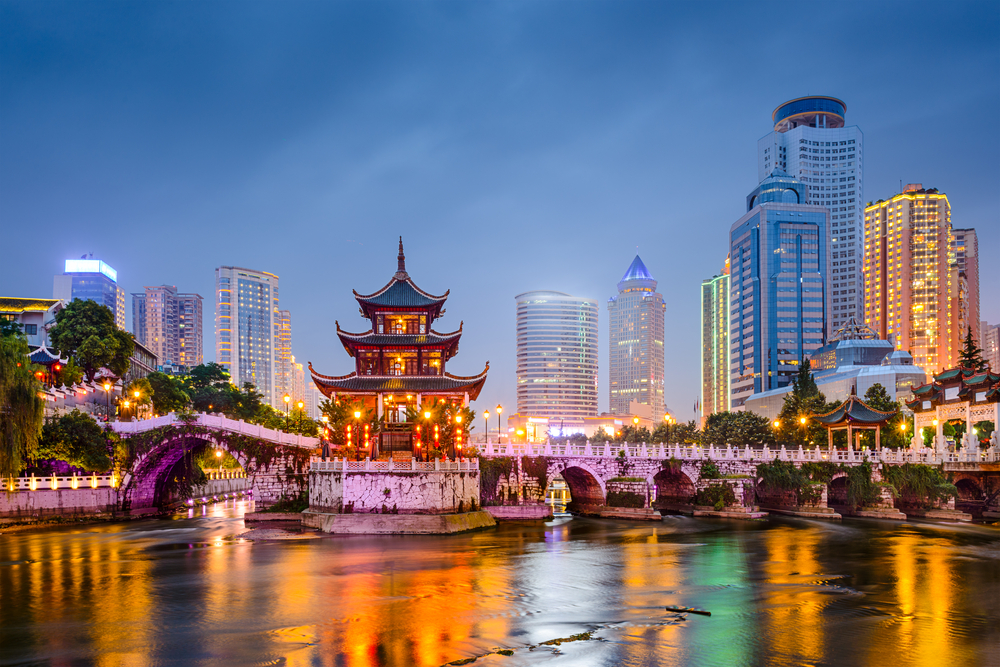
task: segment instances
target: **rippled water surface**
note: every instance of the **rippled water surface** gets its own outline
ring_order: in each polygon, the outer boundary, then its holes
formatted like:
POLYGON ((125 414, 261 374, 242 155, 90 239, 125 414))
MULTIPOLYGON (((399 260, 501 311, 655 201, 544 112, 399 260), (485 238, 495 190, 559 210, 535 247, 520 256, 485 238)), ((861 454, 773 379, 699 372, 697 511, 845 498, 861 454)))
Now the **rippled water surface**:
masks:
POLYGON ((855 521, 839 524, 780 518, 748 523, 669 517, 657 524, 567 518, 544 524, 506 524, 488 531, 456 536, 336 537, 253 542, 241 539, 243 503, 213 505, 200 517, 0 534, 0 665, 438 665, 511 647, 513 656, 487 655, 475 665, 983 665, 1000 663, 1000 530, 994 527, 855 521), (696 606, 712 611, 711 618, 667 613, 664 605, 696 606), (529 647, 591 630, 593 640, 529 647))

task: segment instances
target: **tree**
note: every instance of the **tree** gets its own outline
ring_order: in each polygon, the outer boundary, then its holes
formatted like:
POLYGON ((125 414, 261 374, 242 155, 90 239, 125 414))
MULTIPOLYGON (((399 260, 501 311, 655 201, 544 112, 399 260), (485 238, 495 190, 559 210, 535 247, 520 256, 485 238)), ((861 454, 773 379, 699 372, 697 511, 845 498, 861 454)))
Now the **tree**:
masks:
POLYGON ((190 404, 190 396, 184 391, 182 382, 178 379, 161 372, 153 372, 146 378, 151 388, 153 411, 157 414, 164 414, 182 411, 190 404))
POLYGON ((96 421, 88 415, 75 409, 73 411, 43 426, 43 437, 37 453, 38 458, 64 461, 75 467, 94 472, 105 472, 110 470, 111 464, 109 453, 109 445, 104 431, 96 421))
POLYGON ((797 445, 808 448, 826 440, 825 428, 812 419, 813 415, 825 413, 835 408, 827 404, 824 396, 819 390, 811 372, 809 360, 803 360, 793 382, 793 390, 787 394, 778 417, 778 425, 775 429, 775 435, 779 443, 797 445))
POLYGON ((731 445, 735 447, 756 446, 775 443, 774 433, 768 419, 749 411, 731 412, 712 413, 707 419, 701 438, 702 444, 711 444, 719 446, 731 445))
MULTIPOLYGON (((898 413, 883 427, 880 440, 883 447, 905 447, 909 446, 907 433, 900 429, 900 425, 905 423, 905 419, 900 410, 900 403, 893 400, 884 386, 879 383, 874 383, 865 393, 863 400, 868 406, 876 410, 884 412, 894 411, 898 413)), ((862 435, 862 439, 870 448, 874 448, 875 435, 873 431, 865 431, 862 435)))
POLYGON ((619 439, 620 442, 629 443, 648 443, 652 442, 652 436, 649 430, 645 426, 641 427, 630 425, 626 425, 622 427, 619 439))
POLYGON ((591 438, 591 442, 596 443, 615 442, 614 436, 608 434, 605 430, 603 426, 600 426, 591 438))
POLYGON ((971 327, 969 327, 964 342, 963 348, 959 354, 958 364, 962 367, 979 372, 986 370, 987 364, 982 357, 982 349, 977 346, 972 334, 971 327))
POLYGON ((23 336, 5 335, 0 337, 0 432, 0 479, 9 479, 20 474, 28 459, 34 458, 41 433, 44 416, 44 406, 39 394, 41 387, 27 358, 29 350, 26 340, 23 336))
POLYGON ((78 299, 71 302, 56 315, 56 324, 49 333, 49 339, 61 354, 74 358, 89 379, 94 381, 97 371, 105 367, 118 378, 123 377, 128 369, 134 349, 134 340, 130 334, 117 328, 111 310, 99 303, 83 299, 78 299))
POLYGON ((4 318, 0 318, 0 337, 14 336, 23 337, 23 330, 21 325, 15 321, 4 318))
POLYGON ((143 411, 138 410, 140 407, 152 404, 155 396, 154 390, 148 378, 137 378, 124 388, 122 395, 123 400, 129 401, 130 405, 129 411, 131 415, 139 416, 143 411))

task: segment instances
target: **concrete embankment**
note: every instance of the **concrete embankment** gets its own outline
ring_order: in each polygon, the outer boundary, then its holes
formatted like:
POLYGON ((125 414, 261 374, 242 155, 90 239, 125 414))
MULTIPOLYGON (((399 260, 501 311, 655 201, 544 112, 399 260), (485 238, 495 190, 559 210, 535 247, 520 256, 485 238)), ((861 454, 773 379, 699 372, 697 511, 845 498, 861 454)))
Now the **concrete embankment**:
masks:
POLYGON ((340 534, 447 534, 463 532, 496 526, 496 522, 489 512, 483 511, 449 514, 340 514, 315 511, 310 509, 302 512, 302 525, 319 529, 326 533, 340 534))
POLYGON ((489 506, 482 508, 486 511, 497 521, 545 520, 553 519, 552 506, 541 504, 531 504, 529 505, 489 506))

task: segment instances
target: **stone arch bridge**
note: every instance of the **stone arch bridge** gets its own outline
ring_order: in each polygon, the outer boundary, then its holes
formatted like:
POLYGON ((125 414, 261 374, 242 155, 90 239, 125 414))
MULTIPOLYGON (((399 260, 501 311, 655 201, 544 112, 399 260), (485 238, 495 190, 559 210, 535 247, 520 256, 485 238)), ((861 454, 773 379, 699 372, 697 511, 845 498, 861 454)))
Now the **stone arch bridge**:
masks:
POLYGON ((274 430, 217 415, 197 414, 193 420, 183 420, 172 413, 162 417, 138 421, 111 423, 111 428, 123 438, 138 437, 158 429, 157 437, 123 474, 118 494, 118 505, 123 509, 132 510, 164 506, 169 483, 185 456, 206 447, 229 452, 246 471, 248 485, 259 505, 268 505, 284 498, 293 498, 305 493, 310 455, 320 446, 319 439, 274 430))
POLYGON ((687 505, 699 487, 708 484, 701 479, 701 466, 706 461, 713 461, 722 476, 755 476, 757 464, 777 459, 798 463, 830 461, 852 466, 867 460, 885 465, 912 463, 940 466, 956 480, 960 503, 964 500, 980 503, 979 511, 993 504, 1000 505, 1000 452, 992 448, 981 452, 940 453, 931 448, 871 451, 769 448, 702 447, 685 445, 588 443, 581 445, 524 444, 520 445, 488 443, 480 446, 485 457, 512 457, 512 474, 500 477, 496 497, 509 504, 543 502, 546 488, 554 477, 561 475, 568 485, 573 502, 582 505, 605 505, 610 491, 627 491, 646 496, 645 506, 687 505))

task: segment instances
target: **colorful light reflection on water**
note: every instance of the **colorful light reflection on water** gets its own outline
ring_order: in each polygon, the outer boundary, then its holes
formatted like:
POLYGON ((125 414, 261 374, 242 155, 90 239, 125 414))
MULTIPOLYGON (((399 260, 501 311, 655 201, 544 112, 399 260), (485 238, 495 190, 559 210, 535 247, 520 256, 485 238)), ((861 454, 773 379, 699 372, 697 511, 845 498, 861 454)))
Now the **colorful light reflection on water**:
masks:
POLYGON ((0 665, 30 664, 165 665, 438 665, 503 647, 516 649, 513 657, 489 656, 476 664, 649 665, 885 665, 995 664, 1000 661, 1000 532, 992 527, 850 521, 833 524, 784 519, 745 523, 671 517, 658 524, 560 518, 545 524, 516 523, 469 535, 413 537, 339 537, 253 542, 239 538, 246 503, 231 501, 193 508, 177 519, 0 534, 0 665), (590 630, 602 639, 527 650, 529 645, 590 630), (713 616, 680 618, 664 611, 665 604, 711 609, 713 616))

